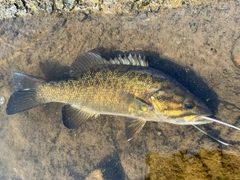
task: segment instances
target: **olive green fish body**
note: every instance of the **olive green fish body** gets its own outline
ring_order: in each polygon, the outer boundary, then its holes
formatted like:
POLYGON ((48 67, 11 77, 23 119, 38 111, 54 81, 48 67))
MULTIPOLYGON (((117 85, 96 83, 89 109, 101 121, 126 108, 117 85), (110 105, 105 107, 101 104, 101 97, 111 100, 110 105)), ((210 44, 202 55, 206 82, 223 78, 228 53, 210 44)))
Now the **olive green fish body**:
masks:
POLYGON ((149 68, 141 67, 130 67, 124 66, 120 68, 115 66, 110 69, 107 66, 107 68, 95 71, 88 71, 83 76, 76 79, 68 80, 69 81, 52 82, 44 84, 39 88, 38 93, 39 98, 43 99, 47 102, 59 102, 73 105, 74 106, 98 114, 107 114, 141 118, 148 120, 157 120, 157 116, 153 113, 149 104, 150 96, 163 84, 166 79, 163 75, 154 76, 149 68), (139 103, 137 102, 133 102, 134 97, 137 97, 136 101, 139 99, 139 103))
POLYGON ((62 116, 64 125, 69 128, 77 128, 88 119, 95 117, 101 114, 122 116, 127 117, 126 124, 126 135, 129 140, 142 129, 146 121, 163 121, 176 124, 204 124, 212 121, 204 119, 200 117, 211 115, 211 113, 204 103, 194 96, 185 88, 172 78, 157 70, 149 67, 145 59, 140 56, 132 55, 117 58, 107 61, 97 54, 89 52, 79 55, 72 64, 69 73, 72 78, 66 81, 52 82, 47 82, 42 79, 16 72, 13 73, 13 80, 17 91, 13 93, 9 100, 7 108, 7 114, 14 114, 34 107, 45 103, 54 102, 58 102, 66 104, 62 109, 62 116))

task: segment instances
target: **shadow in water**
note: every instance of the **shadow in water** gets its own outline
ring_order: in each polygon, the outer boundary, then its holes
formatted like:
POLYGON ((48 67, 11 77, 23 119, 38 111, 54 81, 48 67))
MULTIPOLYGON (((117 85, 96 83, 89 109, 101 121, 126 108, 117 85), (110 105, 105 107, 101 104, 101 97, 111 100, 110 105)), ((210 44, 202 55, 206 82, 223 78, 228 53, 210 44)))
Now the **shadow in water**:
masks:
POLYGON ((103 179, 106 180, 110 180, 114 179, 119 180, 124 180, 125 178, 124 174, 124 170, 121 164, 121 161, 119 156, 117 152, 116 152, 112 154, 107 156, 99 163, 98 168, 99 169, 101 169, 101 171, 103 174, 103 179))
POLYGON ((41 70, 45 76, 47 80, 52 81, 56 81, 65 79, 69 78, 69 67, 67 66, 62 66, 59 62, 46 60, 46 61, 38 63, 41 70))

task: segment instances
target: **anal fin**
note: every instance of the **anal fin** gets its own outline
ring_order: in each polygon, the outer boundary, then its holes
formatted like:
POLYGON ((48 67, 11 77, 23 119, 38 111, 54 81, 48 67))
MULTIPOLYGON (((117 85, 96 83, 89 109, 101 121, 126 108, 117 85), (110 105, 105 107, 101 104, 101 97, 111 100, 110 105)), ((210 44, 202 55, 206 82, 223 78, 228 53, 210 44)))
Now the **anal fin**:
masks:
POLYGON ((128 119, 126 122, 126 135, 127 141, 130 141, 133 137, 133 136, 141 131, 144 126, 146 122, 145 120, 139 119, 128 119))
POLYGON ((70 129, 76 129, 82 125, 85 121, 92 117, 97 116, 97 114, 90 113, 86 111, 73 107, 70 105, 65 105, 62 109, 62 118, 64 126, 70 129))

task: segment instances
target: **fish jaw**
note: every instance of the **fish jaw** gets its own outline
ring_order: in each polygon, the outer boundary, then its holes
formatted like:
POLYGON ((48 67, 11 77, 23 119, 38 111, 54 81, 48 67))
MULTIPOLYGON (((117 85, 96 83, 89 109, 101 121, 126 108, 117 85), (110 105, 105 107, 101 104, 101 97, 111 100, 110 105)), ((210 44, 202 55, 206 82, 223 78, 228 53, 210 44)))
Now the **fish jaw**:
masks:
POLYGON ((205 124, 212 123, 212 121, 208 120, 202 118, 202 116, 190 115, 191 116, 187 116, 184 118, 175 119, 174 121, 172 120, 168 120, 167 122, 178 125, 200 125, 205 124))
POLYGON ((163 113, 162 114, 158 114, 158 121, 162 122, 167 122, 172 124, 181 125, 196 125, 212 123, 212 121, 210 120, 205 119, 202 117, 207 117, 212 116, 212 114, 209 109, 205 106, 204 108, 195 108, 197 109, 184 115, 182 115, 182 111, 180 110, 171 110, 171 112, 170 112, 167 110, 163 111, 163 113))
POLYGON ((177 120, 175 124, 184 125, 196 125, 212 123, 212 121, 202 118, 205 117, 212 116, 212 114, 210 110, 203 104, 202 105, 204 106, 200 107, 197 107, 194 114, 192 114, 184 116, 182 120, 177 120))

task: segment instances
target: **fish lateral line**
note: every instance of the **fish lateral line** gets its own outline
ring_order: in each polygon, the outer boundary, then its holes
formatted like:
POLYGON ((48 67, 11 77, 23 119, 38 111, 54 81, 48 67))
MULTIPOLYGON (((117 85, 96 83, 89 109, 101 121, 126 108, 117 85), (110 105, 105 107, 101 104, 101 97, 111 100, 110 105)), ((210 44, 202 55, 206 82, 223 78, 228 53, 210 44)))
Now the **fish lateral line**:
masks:
MULTIPOLYGON (((217 119, 211 118, 212 113, 206 105, 202 101, 192 94, 183 86, 171 77, 164 73, 154 68, 150 68, 144 56, 130 55, 116 57, 108 61, 98 54, 92 52, 88 52, 79 55, 73 62, 70 68, 69 74, 72 79, 68 81, 55 81, 47 82, 41 78, 35 77, 18 72, 13 72, 12 74, 15 87, 15 91, 9 99, 6 111, 9 115, 21 112, 49 102, 61 102, 66 104, 62 110, 63 124, 68 128, 77 128, 90 118, 99 116, 98 112, 104 112, 105 115, 113 115, 124 116, 126 119, 126 137, 129 142, 135 134, 139 133, 147 121, 167 122, 178 125, 182 124, 187 125, 191 125, 204 124, 214 122, 239 130, 240 128, 217 119), (108 77, 101 67, 107 68, 108 77), (87 111, 89 109, 94 111, 87 111)), ((230 145, 221 141, 217 141, 225 145, 230 145)))

